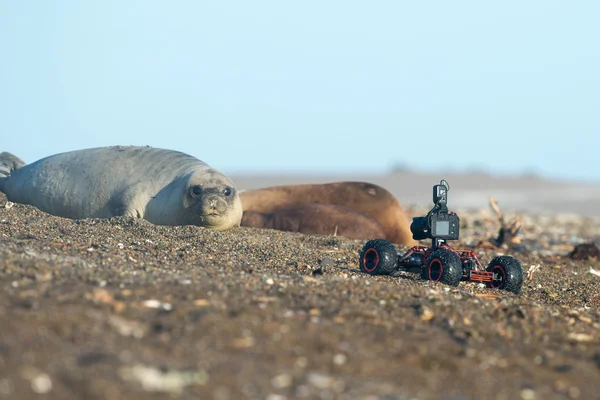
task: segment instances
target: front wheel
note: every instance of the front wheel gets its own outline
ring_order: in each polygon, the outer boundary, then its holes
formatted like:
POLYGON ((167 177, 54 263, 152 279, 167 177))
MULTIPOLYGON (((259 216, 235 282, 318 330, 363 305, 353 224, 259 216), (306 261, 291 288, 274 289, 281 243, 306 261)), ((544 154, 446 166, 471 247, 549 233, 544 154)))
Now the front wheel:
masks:
POLYGON ((444 248, 436 249, 427 260, 421 270, 421 275, 422 279, 434 281, 438 281, 451 286, 458 286, 459 283, 463 276, 463 270, 460 258, 454 251, 444 248))
POLYGON ((523 281, 523 275, 522 268, 518 260, 509 256, 496 256, 488 265, 489 266, 485 270, 493 273, 492 282, 488 283, 488 287, 501 289, 518 294, 521 289, 523 281))
POLYGON ((360 270, 371 275, 389 275, 397 269, 397 253, 393 244, 387 240, 381 239, 368 240, 360 254, 360 270))

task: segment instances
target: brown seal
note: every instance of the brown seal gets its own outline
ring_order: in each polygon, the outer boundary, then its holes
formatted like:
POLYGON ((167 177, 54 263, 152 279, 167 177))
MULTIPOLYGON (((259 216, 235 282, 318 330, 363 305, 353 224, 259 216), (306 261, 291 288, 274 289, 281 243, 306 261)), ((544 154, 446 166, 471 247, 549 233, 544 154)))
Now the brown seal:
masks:
POLYGON ((328 204, 308 204, 275 211, 271 213, 264 213, 250 210, 243 213, 241 226, 256 228, 271 229, 308 234, 318 234, 342 236, 350 239, 365 240, 376 238, 383 238, 385 234, 379 222, 372 217, 360 212, 346 207, 328 204))
POLYGON ((345 181, 321 184, 305 184, 276 186, 244 191, 239 193, 244 211, 250 210, 265 213, 273 213, 277 211, 307 204, 329 204, 347 207, 363 213, 377 219, 385 234, 384 238, 394 243, 402 245, 415 245, 410 228, 410 221, 404 210, 395 197, 387 190, 380 186, 365 182, 345 181))

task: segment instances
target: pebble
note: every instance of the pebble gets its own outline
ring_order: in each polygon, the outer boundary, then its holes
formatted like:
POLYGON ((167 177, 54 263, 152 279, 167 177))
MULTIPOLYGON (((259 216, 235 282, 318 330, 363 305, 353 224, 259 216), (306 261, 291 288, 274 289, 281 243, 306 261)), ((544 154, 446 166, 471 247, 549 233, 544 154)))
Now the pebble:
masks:
POLYGON ((44 394, 49 393, 52 389, 52 381, 50 377, 46 374, 42 373, 33 378, 31 382, 31 387, 34 392, 38 394, 44 394))
POLYGON ((124 380, 132 380, 140 383, 144 390, 152 392, 163 392, 180 393, 185 386, 194 384, 205 385, 209 379, 208 375, 203 371, 190 371, 164 370, 153 367, 140 364, 123 367, 118 372, 124 380))
POLYGON ((573 387, 575 386, 568 388, 568 394, 570 398, 575 399, 579 398, 581 394, 581 390, 577 387, 573 387))
POLYGON ((335 381, 335 379, 327 375, 320 373, 314 372, 310 372, 307 376, 307 381, 312 385, 317 388, 322 389, 327 389, 332 387, 335 381))
POLYGON ((296 359, 295 364, 297 367, 302 369, 307 367, 308 363, 308 361, 306 357, 300 357, 296 359))
POLYGON ((271 379, 271 383, 274 388, 279 388, 277 389, 285 388, 289 387, 292 383, 292 378, 290 375, 286 374, 280 374, 271 379))
POLYGON ((278 394, 269 394, 268 396, 267 394, 266 400, 286 400, 287 398, 288 397, 278 394))
POLYGON ((520 393, 521 397, 522 400, 535 400, 536 398, 536 394, 534 390, 529 388, 525 388, 527 389, 522 389, 520 393))
POLYGON ((333 361, 335 365, 342 365, 346 363, 347 357, 343 354, 339 353, 341 354, 337 354, 333 357, 333 361))
POLYGON ((172 304, 153 299, 149 300, 147 300, 142 303, 145 307, 152 308, 161 308, 167 311, 169 311, 173 309, 172 304))

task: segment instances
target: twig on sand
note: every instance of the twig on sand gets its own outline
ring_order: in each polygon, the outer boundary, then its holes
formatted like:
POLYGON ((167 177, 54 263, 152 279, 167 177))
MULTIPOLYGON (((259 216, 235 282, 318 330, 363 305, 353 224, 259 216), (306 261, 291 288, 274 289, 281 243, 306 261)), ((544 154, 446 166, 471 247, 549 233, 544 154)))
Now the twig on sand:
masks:
POLYGON ((530 281, 531 281, 533 277, 533 273, 539 269, 540 269, 541 265, 542 264, 538 264, 534 265, 531 265, 527 273, 527 280, 530 281))
POLYGON ((521 241, 519 236, 521 229, 521 220, 519 217, 515 217, 509 221, 505 223, 504 217, 497 203, 494 198, 490 194, 489 199, 490 205, 491 207, 497 215, 501 226, 497 237, 494 244, 499 247, 500 247, 507 243, 510 245, 519 245, 521 241))
POLYGON ((475 295, 476 297, 493 298, 497 298, 500 297, 496 294, 490 293, 476 293, 475 295))

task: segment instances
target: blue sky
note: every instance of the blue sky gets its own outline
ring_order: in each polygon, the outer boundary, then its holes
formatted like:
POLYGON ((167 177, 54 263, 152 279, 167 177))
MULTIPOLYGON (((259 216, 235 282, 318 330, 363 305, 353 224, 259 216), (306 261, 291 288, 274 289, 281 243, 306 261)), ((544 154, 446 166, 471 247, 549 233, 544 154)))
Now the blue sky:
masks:
POLYGON ((57 1, 40 2, 0 0, 0 150, 11 151, 29 162, 59 152, 106 145, 148 145, 186 151, 227 173, 262 171, 344 173, 362 172, 383 173, 398 164, 412 169, 432 171, 477 169, 504 174, 532 172, 553 177, 600 181, 599 147, 600 143, 600 54, 598 50, 600 1, 430 1, 237 1, 223 2, 189 1, 57 1))

